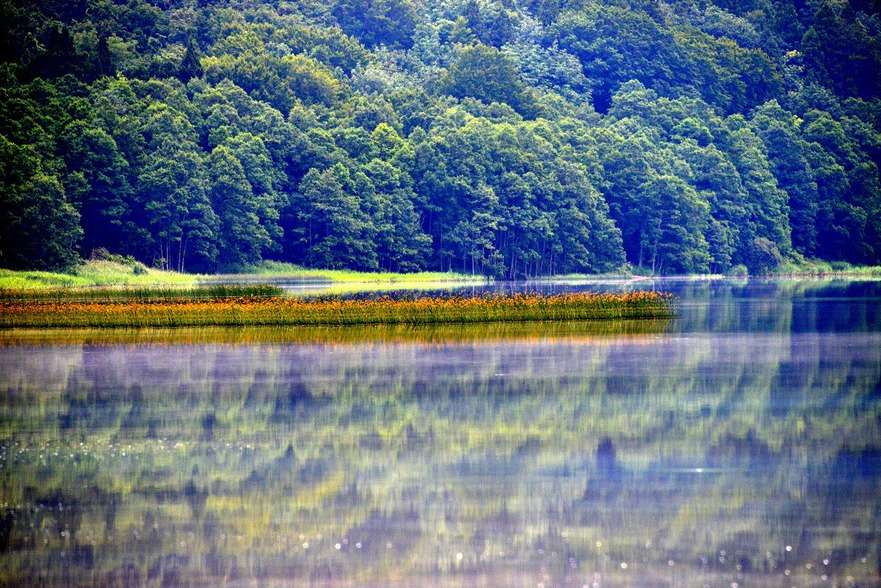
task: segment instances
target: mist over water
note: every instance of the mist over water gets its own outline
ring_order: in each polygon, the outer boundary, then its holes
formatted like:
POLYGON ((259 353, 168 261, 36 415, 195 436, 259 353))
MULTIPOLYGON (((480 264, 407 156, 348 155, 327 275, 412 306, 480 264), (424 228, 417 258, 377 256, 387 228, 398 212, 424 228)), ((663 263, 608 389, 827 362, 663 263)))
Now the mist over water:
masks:
POLYGON ((6 585, 82 585, 501 586, 836 586, 878 585, 881 536, 881 285, 874 282, 665 282, 639 283, 678 294, 678 316, 671 323, 592 331, 577 325, 536 325, 511 331, 436 331, 361 337, 335 330, 310 342, 253 330, 108 337, 6 334, 0 351, 0 581, 6 585))

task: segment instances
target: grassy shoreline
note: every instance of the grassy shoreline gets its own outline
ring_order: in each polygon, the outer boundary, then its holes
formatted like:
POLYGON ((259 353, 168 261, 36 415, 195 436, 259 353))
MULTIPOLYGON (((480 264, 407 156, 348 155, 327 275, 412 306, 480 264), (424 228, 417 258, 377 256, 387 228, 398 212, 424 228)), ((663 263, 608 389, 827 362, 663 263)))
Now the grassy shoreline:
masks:
POLYGON ((247 272, 228 274, 186 274, 147 268, 137 263, 128 264, 116 261, 96 260, 85 262, 71 273, 39 271, 20 271, 0 269, 0 289, 11 290, 48 290, 63 289, 168 287, 190 289, 206 285, 247 282, 254 283, 279 279, 311 285, 329 285, 389 284, 397 286, 458 283, 467 284, 482 284, 488 281, 486 277, 440 272, 422 272, 410 274, 361 272, 342 270, 326 270, 304 269, 294 265, 268 262, 257 266, 246 268, 247 272))
MULTIPOLYGON (((30 291, 143 288, 159 288, 194 289, 208 285, 245 283, 252 284, 284 282, 286 286, 325 287, 340 292, 388 288, 404 288, 423 289, 486 284, 492 282, 491 278, 446 272, 422 272, 409 274, 339 270, 306 269, 292 264, 268 261, 245 268, 240 273, 220 274, 186 274, 147 268, 140 263, 111 260, 91 260, 83 263, 70 273, 38 271, 17 271, 0 268, 0 290, 30 291)), ((869 279, 881 279, 881 267, 867 266, 852 266, 848 264, 804 260, 784 264, 768 275, 750 276, 745 274, 670 276, 693 279, 764 278, 812 278, 819 277, 869 279)), ((614 280, 628 280, 636 282, 662 277, 637 272, 630 274, 598 275, 575 274, 537 277, 524 281, 528 283, 579 283, 614 280)))
POLYGON ((665 319, 673 317, 673 301, 670 295, 642 291, 622 294, 577 293, 546 296, 537 294, 490 295, 469 297, 457 296, 420 296, 349 299, 339 297, 297 298, 246 296, 230 298, 191 297, 144 299, 65 300, 11 300, 0 302, 0 328, 136 327, 260 326, 292 326, 469 324, 503 322, 614 320, 641 319, 665 319))

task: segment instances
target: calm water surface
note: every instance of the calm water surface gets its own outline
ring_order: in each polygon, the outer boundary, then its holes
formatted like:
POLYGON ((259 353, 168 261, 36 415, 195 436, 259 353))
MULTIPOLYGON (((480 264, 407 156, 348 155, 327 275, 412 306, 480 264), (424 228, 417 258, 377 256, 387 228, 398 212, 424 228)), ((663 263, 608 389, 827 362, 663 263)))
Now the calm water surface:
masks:
MULTIPOLYGON (((679 295, 679 317, 670 323, 374 330, 114 332, 0 333, 0 583, 5 585, 160 586, 879 586, 881 567, 881 282, 792 281, 788 282, 665 281, 637 283, 679 295)), ((591 288, 634 288, 632 283, 606 283, 591 288)))

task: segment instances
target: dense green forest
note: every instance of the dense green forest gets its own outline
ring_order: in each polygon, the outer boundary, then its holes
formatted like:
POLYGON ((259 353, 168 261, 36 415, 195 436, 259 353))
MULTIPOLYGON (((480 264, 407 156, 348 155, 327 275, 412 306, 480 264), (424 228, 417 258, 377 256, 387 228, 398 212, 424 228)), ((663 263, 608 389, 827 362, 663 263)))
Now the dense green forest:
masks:
POLYGON ((561 273, 617 271, 634 267, 657 273, 769 271, 785 260, 816 259, 875 264, 881 262, 881 6, 874 0, 451 0, 78 0, 0 1, 0 268, 63 268, 98 251, 132 256, 148 265, 182 271, 221 271, 271 259, 312 267, 399 271, 452 270, 510 278, 561 273))

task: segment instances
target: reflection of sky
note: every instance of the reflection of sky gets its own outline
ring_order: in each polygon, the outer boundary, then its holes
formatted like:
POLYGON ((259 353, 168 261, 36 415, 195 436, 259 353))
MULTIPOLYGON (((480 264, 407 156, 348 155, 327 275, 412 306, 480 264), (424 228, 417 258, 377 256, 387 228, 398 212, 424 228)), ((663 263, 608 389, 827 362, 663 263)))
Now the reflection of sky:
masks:
POLYGON ((397 577, 412 585, 567 585, 643 585, 659 578, 668 585, 753 585, 789 579, 796 585, 872 583, 878 576, 881 421, 881 334, 872 322, 878 307, 870 286, 851 307, 844 302, 851 292, 757 283, 753 286, 679 283, 682 311, 672 331, 625 335, 427 343, 324 343, 61 345, 0 346, 0 476, 10 548, 0 558, 7 580, 18 570, 42 569, 60 579, 74 572, 84 584, 135 570, 140 581, 283 580, 306 585, 384 584, 397 577))

